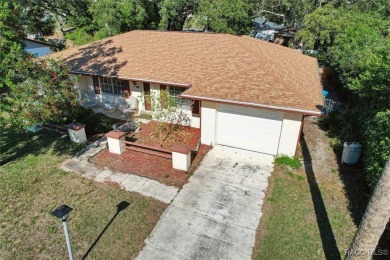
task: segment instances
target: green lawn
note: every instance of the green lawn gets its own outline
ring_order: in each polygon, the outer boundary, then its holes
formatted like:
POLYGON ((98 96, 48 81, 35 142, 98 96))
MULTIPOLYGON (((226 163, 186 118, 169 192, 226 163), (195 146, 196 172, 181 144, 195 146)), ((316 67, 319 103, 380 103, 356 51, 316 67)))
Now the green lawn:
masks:
POLYGON ((74 208, 69 223, 69 230, 74 252, 75 259, 81 259, 96 240, 116 213, 116 205, 123 201, 127 201, 130 205, 117 216, 107 228, 88 255, 92 259, 133 259, 144 246, 144 240, 150 233, 167 205, 153 199, 144 197, 138 194, 127 192, 109 184, 99 184, 81 177, 75 174, 66 173, 57 167, 60 163, 80 149, 80 146, 70 143, 68 137, 60 138, 56 135, 45 133, 34 134, 28 133, 12 133, 6 129, 1 132, 0 150, 0 259, 66 259, 67 253, 63 231, 61 223, 49 213, 60 204, 66 204, 74 208))
POLYGON ((254 250, 253 259, 338 259, 343 258, 344 254, 356 231, 356 227, 348 209, 348 204, 336 173, 332 176, 314 176, 311 171, 306 172, 303 165, 299 170, 280 165, 276 165, 273 173, 269 180, 269 184, 263 208, 263 216, 259 225, 256 244, 254 250))

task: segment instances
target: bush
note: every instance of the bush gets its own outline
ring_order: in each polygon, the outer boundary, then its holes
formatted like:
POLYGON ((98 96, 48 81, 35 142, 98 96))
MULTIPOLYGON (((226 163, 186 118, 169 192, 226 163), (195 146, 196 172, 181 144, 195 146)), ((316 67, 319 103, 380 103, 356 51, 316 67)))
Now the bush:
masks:
POLYGON ((286 155, 278 155, 275 160, 275 164, 278 165, 284 165, 289 166, 294 169, 296 169, 300 167, 301 166, 301 162, 299 160, 292 157, 290 157, 286 155))
POLYGON ((384 167, 387 159, 390 155, 390 110, 383 112, 379 112, 374 116, 366 119, 366 123, 364 124, 362 129, 364 138, 363 140, 364 158, 363 158, 366 175, 367 182, 369 186, 373 189, 382 173, 384 167))
POLYGON ((390 110, 375 112, 367 108, 363 110, 361 107, 356 108, 356 107, 344 114, 341 114, 337 112, 333 113, 326 117, 320 119, 319 124, 321 128, 327 131, 328 136, 332 138, 332 146, 337 155, 341 157, 343 147, 342 144, 349 141, 361 142, 363 144, 362 159, 364 165, 367 183, 372 190, 374 188, 381 174, 387 159, 390 155, 390 110))
POLYGON ((91 109, 80 107, 80 108, 77 113, 74 117, 76 121, 77 122, 82 123, 86 125, 86 132, 87 136, 93 136, 99 134, 106 133, 111 130, 113 130, 113 125, 115 124, 118 126, 124 123, 126 123, 122 120, 114 119, 107 116, 101 113, 96 113, 91 109))

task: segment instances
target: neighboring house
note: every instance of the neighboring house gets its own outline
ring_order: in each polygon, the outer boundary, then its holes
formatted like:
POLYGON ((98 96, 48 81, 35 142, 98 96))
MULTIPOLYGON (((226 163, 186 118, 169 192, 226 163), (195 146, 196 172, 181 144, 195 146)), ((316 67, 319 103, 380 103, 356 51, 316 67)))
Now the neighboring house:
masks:
POLYGON ((179 100, 179 108, 191 117, 191 126, 201 128, 201 143, 209 145, 220 144, 274 155, 279 154, 294 155, 302 128, 303 116, 308 115, 321 116, 323 101, 317 59, 299 53, 295 50, 245 36, 236 36, 225 34, 149 31, 132 31, 126 33, 85 45, 65 50, 52 55, 57 58, 64 58, 71 68, 71 72, 80 76, 79 81, 80 95, 95 99, 102 104, 123 99, 123 90, 129 90, 131 95, 139 98, 139 111, 151 111, 150 93, 159 93, 160 89, 168 89, 170 94, 179 100))
POLYGON ((252 24, 252 28, 251 35, 256 38, 259 39, 267 41, 274 41, 274 35, 285 28, 287 28, 285 26, 269 21, 262 17, 258 17, 256 18, 255 18, 252 24))
POLYGON ((51 52, 51 48, 56 48, 53 45, 35 40, 24 38, 22 41, 25 47, 24 46, 25 51, 26 51, 36 57, 39 57, 50 54, 51 52))

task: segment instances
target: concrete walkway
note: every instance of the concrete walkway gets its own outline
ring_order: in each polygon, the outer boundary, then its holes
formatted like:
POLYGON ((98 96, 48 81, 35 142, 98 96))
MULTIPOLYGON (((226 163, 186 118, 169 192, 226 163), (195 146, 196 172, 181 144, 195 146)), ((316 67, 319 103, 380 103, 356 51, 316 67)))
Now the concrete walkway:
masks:
POLYGON ((87 178, 100 182, 111 182, 119 184, 120 187, 128 191, 137 192, 143 195, 152 197, 166 203, 170 203, 176 195, 178 191, 178 189, 172 186, 165 185, 157 181, 135 175, 118 172, 114 172, 105 167, 103 170, 96 168, 94 164, 89 162, 88 159, 96 154, 105 148, 107 144, 106 138, 104 138, 88 146, 71 159, 64 162, 61 167, 64 171, 71 172, 75 172, 87 178), (98 142, 100 146, 97 146, 98 142))
POLYGON ((146 245, 136 259, 159 259, 235 259, 240 260, 251 259, 252 251, 255 242, 256 230, 260 220, 264 194, 268 184, 268 180, 273 168, 273 156, 220 146, 216 146, 208 153, 195 173, 169 206, 146 241, 146 245))

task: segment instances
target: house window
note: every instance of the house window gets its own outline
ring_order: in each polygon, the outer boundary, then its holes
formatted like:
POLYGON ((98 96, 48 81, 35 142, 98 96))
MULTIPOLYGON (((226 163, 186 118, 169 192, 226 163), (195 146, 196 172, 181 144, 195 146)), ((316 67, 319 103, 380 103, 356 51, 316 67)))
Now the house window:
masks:
POLYGON ((180 109, 183 110, 191 110, 191 106, 192 104, 191 100, 177 97, 187 89, 183 87, 172 86, 169 86, 169 96, 173 98, 174 98, 176 106, 180 109))
POLYGON ((116 79, 112 78, 102 78, 100 77, 99 79, 101 91, 104 93, 106 93, 118 95, 123 95, 124 85, 125 85, 123 80, 116 79))

